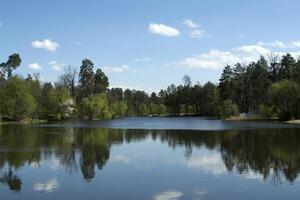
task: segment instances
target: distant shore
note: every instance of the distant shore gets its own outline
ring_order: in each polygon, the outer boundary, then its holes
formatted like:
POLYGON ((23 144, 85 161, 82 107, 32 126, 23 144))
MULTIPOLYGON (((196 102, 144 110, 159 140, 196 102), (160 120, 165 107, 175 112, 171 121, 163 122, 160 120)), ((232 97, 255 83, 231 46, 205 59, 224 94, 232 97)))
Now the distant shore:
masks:
POLYGON ((31 120, 31 119, 29 120, 13 121, 6 121, 2 120, 2 122, 0 119, 0 125, 5 125, 14 124, 23 125, 38 124, 49 122, 47 120, 43 120, 35 119, 31 120))
POLYGON ((300 126, 300 119, 296 119, 298 120, 292 120, 286 121, 286 123, 293 124, 299 124, 300 126))
MULTIPOLYGON (((269 119, 258 117, 260 116, 252 115, 251 117, 239 116, 233 116, 226 119, 221 119, 214 117, 203 116, 195 115, 187 115, 181 114, 183 115, 159 115, 139 116, 135 116, 138 117, 155 117, 153 118, 160 117, 166 117, 170 118, 179 117, 206 117, 209 119, 217 119, 225 121, 261 121, 270 122, 275 121, 282 122, 290 124, 300 125, 300 119, 285 121, 280 121, 279 119, 275 118, 269 118, 269 119)), ((50 122, 52 122, 47 120, 31 119, 26 119, 28 120, 14 121, 10 121, 0 120, 0 125, 8 125, 12 124, 21 125, 25 125, 40 124, 50 122)), ((62 121, 66 121, 64 120, 56 120, 56 122, 62 121)), ((90 121, 99 120, 101 119, 92 119, 94 120, 90 120, 90 121)), ((130 117, 135 117, 133 116, 127 116, 130 117)), ((74 121, 75 120, 77 119, 73 119, 74 121)), ((70 119, 69 120, 73 121, 70 119)))

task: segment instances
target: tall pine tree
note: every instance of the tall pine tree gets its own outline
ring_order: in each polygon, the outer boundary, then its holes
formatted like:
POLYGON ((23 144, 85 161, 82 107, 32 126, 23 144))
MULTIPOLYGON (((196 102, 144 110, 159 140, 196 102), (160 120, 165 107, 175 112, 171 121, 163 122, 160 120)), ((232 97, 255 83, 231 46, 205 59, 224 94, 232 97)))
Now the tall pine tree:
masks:
POLYGON ((82 61, 82 65, 80 67, 79 78, 79 82, 80 98, 82 99, 92 94, 93 94, 94 88, 94 74, 93 69, 94 65, 93 62, 87 59, 86 59, 82 61))
POLYGON ((94 85, 95 83, 94 88, 95 86, 94 91, 96 93, 101 93, 106 92, 109 86, 109 82, 108 78, 105 74, 101 69, 97 69, 96 72, 94 79, 94 85))

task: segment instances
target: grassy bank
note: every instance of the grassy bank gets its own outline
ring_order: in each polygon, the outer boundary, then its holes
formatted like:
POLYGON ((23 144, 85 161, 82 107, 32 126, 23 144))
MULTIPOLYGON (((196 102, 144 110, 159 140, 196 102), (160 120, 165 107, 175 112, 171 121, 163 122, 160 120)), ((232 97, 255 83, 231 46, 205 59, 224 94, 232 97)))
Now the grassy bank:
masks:
POLYGON ((295 119, 297 120, 292 120, 286 121, 286 123, 293 124, 299 124, 300 126, 300 119, 295 119))
POLYGON ((276 117, 267 118, 257 114, 248 115, 240 114, 241 115, 233 116, 232 116, 228 118, 227 118, 223 120, 230 121, 278 121, 280 120, 276 117))
POLYGON ((48 122, 46 121, 48 120, 32 119, 25 119, 27 120, 15 121, 1 121, 0 119, 0 125, 7 125, 11 124, 24 125, 40 124, 48 122))

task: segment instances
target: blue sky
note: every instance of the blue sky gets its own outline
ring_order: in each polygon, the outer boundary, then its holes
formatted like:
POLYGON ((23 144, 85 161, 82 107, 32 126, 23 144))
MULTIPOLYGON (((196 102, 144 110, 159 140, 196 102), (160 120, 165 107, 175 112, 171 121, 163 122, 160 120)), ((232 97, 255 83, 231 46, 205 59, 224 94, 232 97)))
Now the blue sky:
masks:
POLYGON ((147 0, 91 0, 87 1, 75 0, 54 0, 50 1, 32 0, 21 1, 13 0, 1 0, 0 25, 0 61, 5 61, 9 55, 16 52, 20 54, 23 60, 22 65, 15 73, 25 75, 29 73, 39 73, 43 81, 54 81, 62 73, 65 66, 70 65, 79 68, 82 59, 88 58, 94 62, 96 68, 102 68, 109 77, 111 86, 118 86, 154 91, 167 87, 171 83, 180 84, 184 74, 190 75, 194 83, 211 81, 217 84, 223 65, 238 62, 246 63, 256 59, 261 55, 275 54, 280 55, 286 52, 291 52, 296 58, 300 53, 300 37, 299 14, 300 1, 294 0, 255 0, 247 1, 229 0, 225 1, 217 0, 147 0))

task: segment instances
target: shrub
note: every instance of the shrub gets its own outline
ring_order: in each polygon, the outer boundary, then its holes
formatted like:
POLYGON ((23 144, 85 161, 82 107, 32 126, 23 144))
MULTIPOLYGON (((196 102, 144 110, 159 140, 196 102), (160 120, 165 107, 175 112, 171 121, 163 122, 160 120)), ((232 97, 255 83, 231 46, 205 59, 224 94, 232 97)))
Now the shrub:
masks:
POLYGON ((219 105, 218 110, 219 117, 223 119, 226 119, 232 116, 234 116, 238 114, 238 109, 237 105, 232 102, 233 101, 228 99, 224 101, 219 105))

